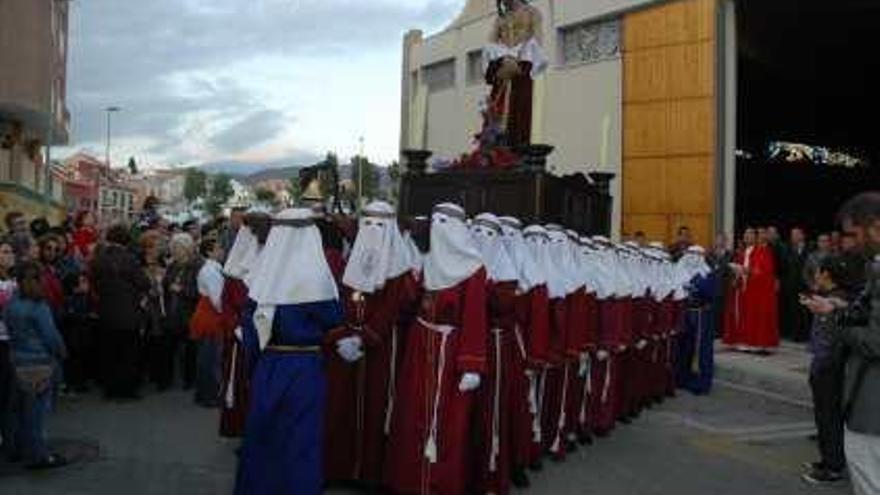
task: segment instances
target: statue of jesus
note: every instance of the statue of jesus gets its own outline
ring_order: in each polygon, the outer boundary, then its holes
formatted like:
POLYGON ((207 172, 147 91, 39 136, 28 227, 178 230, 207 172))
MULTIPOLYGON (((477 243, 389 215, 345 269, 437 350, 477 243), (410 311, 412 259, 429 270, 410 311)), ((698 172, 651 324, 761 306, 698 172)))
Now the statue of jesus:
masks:
POLYGON ((530 144, 531 131, 533 80, 546 70, 549 62, 541 46, 542 21, 540 12, 525 0, 498 0, 498 17, 489 42, 483 53, 486 64, 486 82, 492 87, 486 115, 486 127, 492 126, 497 127, 504 137, 505 144, 514 149, 520 146, 530 144))

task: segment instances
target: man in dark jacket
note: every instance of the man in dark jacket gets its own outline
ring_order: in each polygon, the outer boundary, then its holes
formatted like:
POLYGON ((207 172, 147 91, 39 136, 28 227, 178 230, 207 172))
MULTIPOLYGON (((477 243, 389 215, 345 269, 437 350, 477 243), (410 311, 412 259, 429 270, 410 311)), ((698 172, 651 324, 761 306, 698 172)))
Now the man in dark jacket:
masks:
MULTIPOLYGON (((846 312, 847 321, 836 337, 847 353, 847 360, 843 408, 846 425, 845 438, 845 450, 855 495, 880 494, 880 253, 880 192, 862 193, 846 203, 840 212, 841 222, 846 230, 865 240, 868 257, 867 280, 865 289, 861 297, 849 306, 846 312)), ((837 301, 827 299, 815 298, 807 304, 815 314, 829 314, 842 305, 837 301)))
POLYGON ((140 382, 139 370, 140 358, 139 354, 142 306, 151 285, 130 248, 130 230, 121 224, 108 229, 105 243, 98 248, 92 267, 92 283, 97 297, 102 351, 104 392, 107 398, 122 399, 137 399, 140 382))

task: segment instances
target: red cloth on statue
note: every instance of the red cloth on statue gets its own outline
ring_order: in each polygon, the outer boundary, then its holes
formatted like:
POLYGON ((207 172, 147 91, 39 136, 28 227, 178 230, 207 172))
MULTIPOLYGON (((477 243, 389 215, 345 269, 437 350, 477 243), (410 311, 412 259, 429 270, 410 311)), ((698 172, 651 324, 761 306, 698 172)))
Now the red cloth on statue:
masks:
POLYGON ((509 82, 498 79, 497 74, 504 59, 498 59, 490 63, 486 73, 486 83, 492 86, 491 95, 491 113, 498 118, 506 119, 506 133, 509 145, 514 148, 518 146, 530 144, 532 117, 533 91, 534 82, 531 77, 532 63, 523 61, 519 62, 520 72, 509 82))
POLYGON ((459 391, 461 375, 468 372, 486 374, 486 347, 488 339, 486 309, 486 271, 481 269, 471 276, 452 288, 424 293, 422 300, 420 314, 409 330, 398 384, 398 396, 407 399, 396 404, 392 417, 392 429, 388 444, 384 473, 385 485, 393 493, 438 493, 453 495, 468 493, 469 474, 475 461, 472 435, 472 409, 478 393, 459 391))
POLYGON ((372 294, 362 294, 363 298, 360 302, 353 301, 351 289, 345 290, 343 295, 347 318, 346 326, 332 333, 328 339, 326 365, 328 380, 328 392, 325 425, 324 469, 325 479, 330 481, 359 480, 375 485, 381 482, 388 422, 395 403, 395 386, 397 366, 402 350, 398 321, 402 310, 413 303, 416 296, 409 272, 385 283, 382 289, 372 294), (355 335, 363 337, 365 356, 355 363, 349 363, 340 358, 334 349, 337 339, 355 335))

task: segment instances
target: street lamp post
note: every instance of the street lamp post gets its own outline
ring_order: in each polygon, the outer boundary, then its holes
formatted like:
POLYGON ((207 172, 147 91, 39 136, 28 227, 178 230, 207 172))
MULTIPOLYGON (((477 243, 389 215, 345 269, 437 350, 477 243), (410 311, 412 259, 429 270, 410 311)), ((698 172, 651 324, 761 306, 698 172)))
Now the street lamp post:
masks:
POLYGON ((111 115, 122 110, 121 107, 115 106, 110 106, 105 108, 106 116, 106 139, 105 162, 108 168, 111 168, 110 154, 111 148, 111 115))
MULTIPOLYGON (((108 170, 111 168, 110 156, 111 146, 111 115, 122 110, 120 106, 109 106, 105 108, 106 116, 106 139, 105 160, 105 164, 108 170)), ((101 167, 97 167, 95 171, 95 195, 96 193, 94 211, 96 217, 100 217, 101 203, 102 199, 100 193, 101 176, 102 174, 101 167)))

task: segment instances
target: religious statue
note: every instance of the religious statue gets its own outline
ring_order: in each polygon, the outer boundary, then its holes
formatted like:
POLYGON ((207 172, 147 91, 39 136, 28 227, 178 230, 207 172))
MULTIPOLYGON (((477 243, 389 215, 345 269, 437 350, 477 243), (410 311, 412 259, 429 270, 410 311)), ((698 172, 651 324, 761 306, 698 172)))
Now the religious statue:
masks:
POLYGON ((533 80, 547 69, 548 62, 540 43, 542 29, 540 12, 525 0, 498 0, 498 16, 488 45, 483 49, 483 64, 486 68, 485 81, 492 89, 480 109, 483 121, 482 128, 475 137, 475 149, 463 156, 453 164, 453 168, 475 169, 480 168, 507 169, 517 165, 521 160, 524 147, 530 144, 531 135, 533 80))
POLYGON ((484 127, 494 127, 500 131, 506 144, 512 149, 530 144, 531 130, 533 81, 546 70, 549 62, 541 46, 542 21, 540 12, 525 0, 498 0, 498 17, 489 43, 485 48, 483 54, 487 69, 485 77, 491 89, 484 127))

